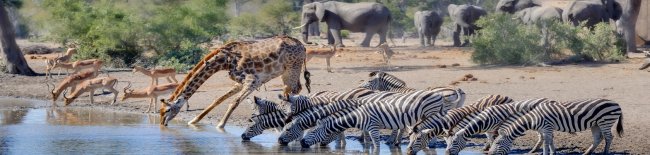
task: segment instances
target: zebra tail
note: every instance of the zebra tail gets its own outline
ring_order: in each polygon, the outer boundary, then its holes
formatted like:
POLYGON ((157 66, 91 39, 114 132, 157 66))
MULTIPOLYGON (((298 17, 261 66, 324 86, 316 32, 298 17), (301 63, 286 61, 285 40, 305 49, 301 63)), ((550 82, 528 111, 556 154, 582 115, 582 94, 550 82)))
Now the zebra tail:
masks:
POLYGON ((618 137, 621 138, 622 138, 623 134, 624 134, 623 121, 623 115, 621 114, 617 123, 617 127, 616 128, 618 137))

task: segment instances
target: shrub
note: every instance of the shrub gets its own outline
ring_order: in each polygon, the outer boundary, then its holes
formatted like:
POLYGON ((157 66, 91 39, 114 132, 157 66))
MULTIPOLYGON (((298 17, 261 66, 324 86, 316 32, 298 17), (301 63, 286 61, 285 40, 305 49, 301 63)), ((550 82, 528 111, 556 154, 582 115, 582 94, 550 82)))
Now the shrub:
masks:
POLYGON ((537 33, 539 30, 533 27, 528 27, 516 22, 512 22, 512 15, 499 14, 501 15, 491 14, 476 22, 482 29, 480 31, 480 35, 472 38, 473 46, 475 50, 472 56, 472 61, 482 64, 526 64, 544 61, 546 58, 542 52, 542 47, 538 44, 541 38, 539 33, 537 33))
POLYGON ((350 32, 347 30, 341 30, 341 37, 344 38, 349 38, 349 36, 350 32))
POLYGON ((508 65, 519 64, 533 64, 552 61, 564 60, 568 54, 572 54, 569 60, 573 61, 580 60, 575 58, 583 58, 590 61, 596 61, 615 62, 623 59, 623 41, 620 36, 616 35, 614 29, 605 23, 601 23, 590 29, 584 28, 581 26, 575 27, 569 24, 554 20, 539 22, 535 25, 524 25, 520 22, 513 22, 511 14, 491 14, 481 19, 476 23, 482 28, 477 35, 471 38, 475 52, 472 55, 472 61, 482 64, 504 64, 508 65), (548 44, 542 45, 542 41, 544 35, 543 31, 546 31, 548 35, 548 44), (565 53, 566 49, 572 53, 565 53))

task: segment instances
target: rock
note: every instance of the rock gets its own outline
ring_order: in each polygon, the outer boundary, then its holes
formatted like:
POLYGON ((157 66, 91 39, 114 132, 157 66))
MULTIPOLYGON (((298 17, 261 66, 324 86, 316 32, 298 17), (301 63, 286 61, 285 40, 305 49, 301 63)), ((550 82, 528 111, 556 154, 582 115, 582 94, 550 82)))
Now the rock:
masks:
POLYGON ((460 66, 460 64, 458 63, 454 63, 450 66, 455 67, 460 66))
POLYGON ((475 77, 471 74, 467 74, 465 75, 464 76, 464 77, 468 78, 472 78, 475 77))
POLYGON ((47 46, 37 45, 30 45, 32 46, 27 46, 22 48, 21 51, 25 54, 47 54, 52 53, 56 50, 46 47, 47 46))
POLYGON ((446 68, 448 66, 444 65, 437 65, 437 67, 442 68, 446 68))

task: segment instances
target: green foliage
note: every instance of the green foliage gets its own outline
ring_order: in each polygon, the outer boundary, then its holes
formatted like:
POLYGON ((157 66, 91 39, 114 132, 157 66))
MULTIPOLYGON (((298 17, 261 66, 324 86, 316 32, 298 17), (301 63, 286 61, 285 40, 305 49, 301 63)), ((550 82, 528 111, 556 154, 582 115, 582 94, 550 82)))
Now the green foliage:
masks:
POLYGON ((569 50, 574 55, 592 61, 598 61, 615 62, 623 59, 623 42, 620 36, 617 36, 613 28, 604 23, 596 25, 592 30, 581 27, 575 27, 568 24, 556 20, 540 22, 536 25, 524 25, 520 22, 513 22, 512 15, 506 14, 491 14, 486 17, 479 20, 477 23, 482 28, 479 35, 471 38, 475 50, 472 56, 472 61, 482 64, 504 64, 508 65, 517 64, 533 64, 564 59, 566 54, 563 51, 569 50), (548 45, 542 45, 544 31, 548 32, 548 45))
POLYGON ((406 14, 407 10, 401 10, 398 5, 398 1, 391 1, 393 2, 384 3, 384 4, 390 11, 392 20, 390 24, 391 28, 395 31, 394 33, 398 34, 402 34, 405 32, 412 32, 416 29, 414 27, 413 16, 414 11, 410 16, 406 14))
POLYGON ((527 27, 517 22, 512 22, 512 15, 500 15, 492 14, 477 21, 477 25, 483 28, 478 36, 471 39, 475 50, 472 56, 472 61, 482 64, 524 64, 541 62, 546 59, 543 52, 543 48, 538 44, 541 38, 539 33, 536 33, 540 30, 531 27, 527 27))
POLYGON ((198 48, 194 48, 192 49, 188 49, 168 52, 163 55, 159 57, 158 61, 160 66, 165 66, 173 68, 179 71, 188 70, 190 70, 194 65, 200 61, 202 57, 206 54, 206 50, 205 50, 198 48))
POLYGON ((348 30, 341 30, 341 37, 344 38, 348 38, 350 33, 348 30))
POLYGON ((199 48, 199 44, 210 41, 212 38, 226 33, 226 24, 229 19, 225 12, 227 0, 198 0, 184 1, 178 0, 156 1, 126 1, 98 0, 94 1, 78 0, 45 0, 42 4, 48 14, 49 18, 40 18, 52 29, 48 38, 59 43, 75 42, 80 46, 75 59, 81 59, 98 58, 106 61, 113 66, 124 67, 141 60, 141 54, 145 50, 155 51, 155 57, 147 59, 164 62, 173 60, 168 59, 170 55, 175 55, 178 63, 193 65, 195 61, 187 61, 181 57, 188 55, 194 56, 199 49, 201 54, 204 50, 199 48))
POLYGON ((277 1, 269 1, 263 5, 259 12, 255 14, 251 13, 243 13, 239 16, 234 18, 229 22, 228 27, 232 35, 248 37, 265 37, 279 35, 290 35, 292 31, 292 26, 298 25, 299 19, 299 11, 293 11, 293 4, 288 0, 279 0, 277 1))

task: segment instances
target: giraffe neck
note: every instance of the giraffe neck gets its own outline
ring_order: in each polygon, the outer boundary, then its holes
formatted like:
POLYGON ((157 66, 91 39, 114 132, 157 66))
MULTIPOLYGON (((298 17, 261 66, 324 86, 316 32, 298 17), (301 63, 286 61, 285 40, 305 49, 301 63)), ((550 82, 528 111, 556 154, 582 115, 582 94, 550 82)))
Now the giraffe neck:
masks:
MULTIPOLYGON (((200 62, 194 68, 186 77, 183 82, 179 85, 172 95, 170 100, 183 99, 181 100, 187 101, 198 89, 206 80, 219 70, 228 69, 232 66, 228 63, 232 58, 226 54, 222 54, 216 55, 220 52, 216 51, 207 56, 200 62)), ((181 107, 184 102, 176 102, 182 105, 175 105, 181 107)))

